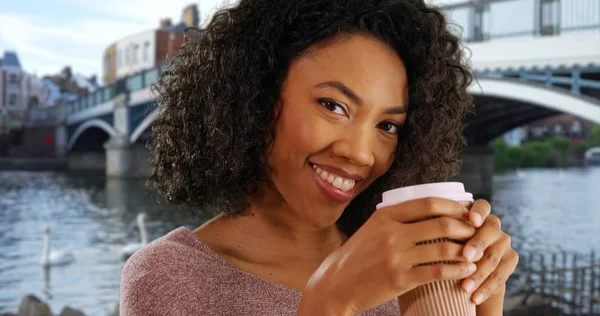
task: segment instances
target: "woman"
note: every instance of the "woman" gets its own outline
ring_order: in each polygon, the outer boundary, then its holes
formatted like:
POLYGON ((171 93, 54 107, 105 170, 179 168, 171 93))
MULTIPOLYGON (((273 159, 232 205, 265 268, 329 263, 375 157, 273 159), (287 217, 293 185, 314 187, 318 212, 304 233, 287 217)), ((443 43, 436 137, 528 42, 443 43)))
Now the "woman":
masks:
POLYGON ((506 280, 516 267, 517 255, 486 201, 477 201, 469 211, 454 201, 429 198, 373 211, 382 191, 395 187, 447 180, 456 174, 459 154, 466 144, 461 134, 463 118, 474 107, 466 89, 472 79, 462 58, 458 39, 447 31, 443 15, 420 0, 242 0, 237 7, 218 12, 199 38, 186 46, 164 74, 159 87, 161 112, 154 123, 151 156, 154 167, 150 181, 170 202, 220 212, 217 216, 192 232, 184 226, 153 242, 130 259, 122 272, 121 314, 131 315, 399 315, 396 297, 422 284, 443 279, 463 279, 464 290, 472 294, 479 315, 501 315, 506 280), (467 242, 463 245, 448 243, 415 246, 415 242, 444 236, 467 242), (462 263, 418 266, 422 263, 454 259, 462 263))

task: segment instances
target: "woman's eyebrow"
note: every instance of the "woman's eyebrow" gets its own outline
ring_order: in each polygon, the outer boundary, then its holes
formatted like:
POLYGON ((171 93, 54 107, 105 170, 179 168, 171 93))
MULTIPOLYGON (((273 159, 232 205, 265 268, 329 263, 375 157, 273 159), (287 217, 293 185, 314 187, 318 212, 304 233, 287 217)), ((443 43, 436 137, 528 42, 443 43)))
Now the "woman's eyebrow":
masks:
POLYGON ((340 92, 359 105, 363 105, 363 100, 358 95, 358 94, 341 82, 339 81, 329 81, 321 83, 320 83, 315 86, 315 87, 320 88, 328 87, 332 87, 340 91, 340 92))
MULTIPOLYGON (((336 89, 350 99, 355 103, 363 106, 364 102, 360 96, 346 85, 339 81, 329 81, 317 84, 315 87, 320 88, 331 87, 336 89)), ((407 112, 406 107, 402 106, 397 106, 386 109, 385 114, 403 114, 407 112)))
POLYGON ((388 114, 405 114, 407 111, 406 107, 402 106, 397 106, 395 107, 389 108, 385 110, 385 113, 388 114))

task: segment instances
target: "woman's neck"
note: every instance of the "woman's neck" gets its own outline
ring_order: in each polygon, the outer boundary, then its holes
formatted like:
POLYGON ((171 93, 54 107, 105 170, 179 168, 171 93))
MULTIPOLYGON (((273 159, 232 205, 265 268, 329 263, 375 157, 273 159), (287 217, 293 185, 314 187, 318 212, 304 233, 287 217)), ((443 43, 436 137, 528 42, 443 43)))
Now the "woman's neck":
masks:
POLYGON ((307 224, 294 213, 287 210, 271 210, 254 206, 245 212, 242 216, 234 217, 224 214, 219 215, 199 228, 196 233, 204 242, 217 248, 223 254, 251 263, 281 266, 289 266, 293 264, 318 265, 332 252, 340 247, 345 242, 345 237, 335 224, 326 228, 316 228, 307 224))
POLYGON ((272 210, 253 207, 242 216, 233 221, 233 231, 237 240, 243 240, 252 241, 253 248, 258 248, 266 252, 272 252, 279 256, 285 256, 291 259, 311 259, 320 262, 333 251, 341 246, 345 239, 335 224, 329 227, 321 228, 310 226, 293 212, 286 210, 272 210))

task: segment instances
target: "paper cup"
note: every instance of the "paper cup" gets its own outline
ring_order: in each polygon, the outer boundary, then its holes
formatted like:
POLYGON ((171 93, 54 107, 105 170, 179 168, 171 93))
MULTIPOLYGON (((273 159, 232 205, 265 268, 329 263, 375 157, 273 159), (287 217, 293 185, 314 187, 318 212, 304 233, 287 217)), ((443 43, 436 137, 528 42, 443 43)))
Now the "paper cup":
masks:
MULTIPOLYGON (((434 282, 420 286, 398 297, 398 301, 402 316, 476 316, 476 305, 470 300, 470 296, 461 289, 461 280, 445 280, 434 282)), ((395 189, 384 192, 382 196, 382 202, 377 205, 377 209, 405 202, 411 200, 430 197, 438 197, 463 202, 470 205, 473 201, 473 195, 465 191, 463 184, 458 182, 445 182, 419 185, 395 189)), ((446 242, 452 241, 446 237, 434 240, 428 240, 417 243, 418 244, 446 242)), ((448 263, 457 263, 455 262, 433 262, 425 264, 448 263)))

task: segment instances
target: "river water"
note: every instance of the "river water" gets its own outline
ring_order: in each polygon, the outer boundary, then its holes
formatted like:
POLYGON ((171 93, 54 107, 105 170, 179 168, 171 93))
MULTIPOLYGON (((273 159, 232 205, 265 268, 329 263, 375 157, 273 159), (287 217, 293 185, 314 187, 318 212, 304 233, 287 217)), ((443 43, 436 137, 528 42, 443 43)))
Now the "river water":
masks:
MULTIPOLYGON (((57 314, 67 305, 82 310, 88 315, 108 315, 113 311, 119 298, 120 272, 124 263, 120 257, 120 249, 128 243, 139 241, 139 234, 135 222, 137 212, 148 213, 147 228, 150 240, 157 238, 180 226, 197 227, 203 220, 195 219, 187 209, 157 204, 155 197, 146 190, 142 181, 108 180, 101 176, 47 172, 25 172, 3 171, 0 175, 0 313, 17 310, 20 299, 26 294, 33 294, 49 303, 53 312, 57 314), (76 259, 72 265, 44 269, 40 267, 45 225, 50 227, 52 249, 71 249, 76 259)), ((586 253, 593 249, 600 251, 600 168, 552 170, 527 170, 494 176, 493 184, 494 190, 492 200, 493 212, 502 218, 503 228, 513 236, 513 246, 518 252, 567 250, 586 253)))

